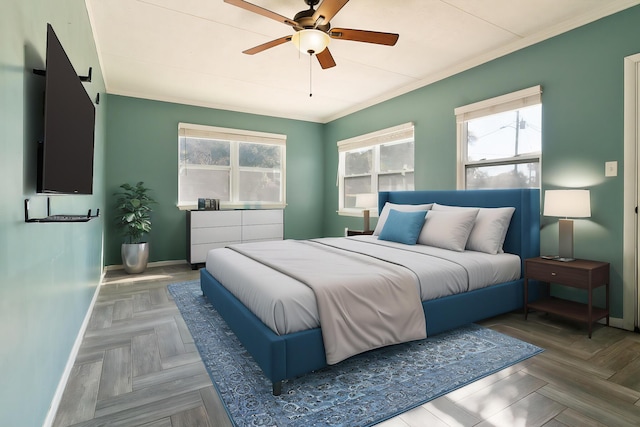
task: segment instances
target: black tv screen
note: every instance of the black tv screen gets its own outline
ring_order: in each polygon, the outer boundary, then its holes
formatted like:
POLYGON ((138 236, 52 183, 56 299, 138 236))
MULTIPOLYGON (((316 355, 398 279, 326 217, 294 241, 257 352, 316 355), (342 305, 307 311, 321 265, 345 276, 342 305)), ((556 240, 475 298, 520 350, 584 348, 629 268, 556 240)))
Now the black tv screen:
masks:
POLYGON ((47 35, 44 112, 44 137, 38 151, 38 166, 37 193, 82 194, 92 194, 95 115, 95 107, 64 50, 51 25, 47 24, 47 35))

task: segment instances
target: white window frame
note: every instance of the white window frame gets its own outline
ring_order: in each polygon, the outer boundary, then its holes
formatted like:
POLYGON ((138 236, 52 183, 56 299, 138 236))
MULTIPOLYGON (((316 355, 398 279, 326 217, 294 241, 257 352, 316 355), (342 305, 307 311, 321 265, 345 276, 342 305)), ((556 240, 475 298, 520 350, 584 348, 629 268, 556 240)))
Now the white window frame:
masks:
POLYGON ((529 88, 459 107, 454 110, 456 116, 457 134, 457 189, 466 189, 466 167, 509 165, 524 163, 537 162, 541 165, 542 151, 513 157, 474 161, 467 161, 467 130, 466 121, 504 112, 515 110, 542 103, 542 87, 538 85, 529 88))
MULTIPOLYGON (((380 173, 380 146, 396 142, 399 143, 415 141, 414 123, 410 122, 396 126, 380 130, 348 139, 342 140, 337 142, 338 152, 339 157, 337 183, 339 195, 339 201, 338 214, 345 216, 363 216, 363 208, 345 208, 344 201, 345 153, 350 151, 368 148, 373 148, 374 152, 371 179, 371 188, 373 193, 378 193, 378 177, 382 175, 402 172, 400 171, 393 171, 380 173)), ((378 216, 378 210, 371 208, 371 216, 378 216)), ((415 172, 415 167, 404 172, 415 172)), ((415 151, 414 153, 414 166, 415 164, 415 151)))
MULTIPOLYGON (((286 135, 245 130, 194 124, 179 122, 178 127, 178 162, 180 162, 180 138, 187 137, 221 140, 230 142, 230 166, 202 166, 202 168, 214 170, 230 170, 230 201, 221 201, 220 209, 250 208, 263 209, 277 209, 286 207, 286 135), (239 177, 242 170, 260 171, 260 168, 244 168, 239 165, 239 145, 242 142, 280 146, 282 150, 280 177, 281 183, 280 187, 281 203, 251 201, 247 202, 239 200, 239 177)), ((197 201, 181 201, 180 191, 180 177, 178 172, 178 208, 182 210, 188 210, 197 208, 197 201)), ((181 169, 179 163, 177 171, 181 169)))

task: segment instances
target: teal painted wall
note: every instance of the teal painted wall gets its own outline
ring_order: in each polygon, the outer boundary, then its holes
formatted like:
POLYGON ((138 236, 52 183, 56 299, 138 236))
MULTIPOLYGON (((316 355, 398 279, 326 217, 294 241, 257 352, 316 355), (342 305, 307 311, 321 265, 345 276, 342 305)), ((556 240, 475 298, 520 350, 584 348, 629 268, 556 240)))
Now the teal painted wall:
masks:
POLYGON ((106 160, 106 181, 107 207, 106 242, 105 259, 106 265, 121 265, 120 248, 122 240, 113 226, 113 194, 122 183, 142 181, 153 190, 152 195, 158 202, 152 216, 153 228, 148 239, 150 246, 150 261, 186 260, 186 212, 177 209, 178 137, 178 123, 182 122, 282 134, 287 134, 286 182, 287 196, 284 225, 286 238, 307 238, 322 236, 322 204, 324 167, 323 162, 323 128, 320 124, 177 104, 112 95, 108 95, 108 150, 106 160))
MULTIPOLYGON (((576 256, 612 262, 612 315, 622 317, 622 291, 623 57, 640 52, 640 7, 636 7, 375 106, 334 121, 326 125, 117 96, 104 96, 104 84, 83 0, 42 0, 0 0, 0 194, 0 377, 0 424, 15 426, 42 425, 80 327, 100 279, 102 265, 119 264, 119 240, 112 227, 112 194, 120 183, 144 180, 154 191, 157 201, 151 243, 151 261, 185 259, 185 214, 175 207, 177 192, 177 125, 179 121, 287 134, 287 207, 285 211, 285 236, 291 239, 343 234, 344 227, 361 228, 361 218, 338 217, 335 178, 337 163, 336 141, 409 121, 416 124, 416 181, 418 189, 455 189, 455 107, 539 84, 543 85, 543 189, 578 186, 592 189, 592 219, 576 221, 576 256), (53 213, 77 213, 100 207, 103 217, 84 224, 24 224, 23 201, 31 198, 32 216, 45 215, 46 198, 35 194, 35 143, 41 131, 43 81, 30 70, 45 67, 46 22, 52 24, 79 73, 93 66, 93 82, 84 85, 92 99, 100 91, 102 103, 97 107, 94 195, 52 197, 53 213), (604 179, 604 161, 619 161, 619 177, 604 179), (104 264, 102 255, 103 228, 106 232, 104 264)), ((557 222, 543 217, 542 253, 553 253, 557 247, 557 222)))
MULTIPOLYGON (((603 260, 611 263, 611 307, 613 317, 622 317, 622 300, 623 140, 623 57, 640 52, 640 5, 522 50, 327 124, 325 131, 325 163, 324 234, 341 235, 345 227, 361 228, 362 219, 337 216, 338 196, 335 180, 337 161, 336 141, 410 121, 415 122, 416 156, 415 175, 417 189, 456 189, 456 132, 454 108, 539 84, 543 86, 543 147, 542 176, 543 190, 567 187, 590 188, 592 197, 592 217, 588 220, 575 220, 575 255, 582 258, 603 260), (604 178, 604 162, 618 160, 618 177, 604 178)), ((557 253, 557 219, 542 217, 541 253, 557 253)), ((562 293, 579 300, 583 295, 572 292, 562 293)), ((604 304, 602 293, 598 294, 597 303, 604 304)))
MULTIPOLYGON (((41 138, 44 79, 31 73, 33 68, 45 69, 46 24, 51 22, 78 74, 86 74, 89 67, 93 67, 93 82, 84 85, 93 100, 97 92, 104 93, 104 86, 84 0, 58 0, 54 2, 38 0, 0 0, 0 325, 0 426, 39 426, 43 423, 84 318, 101 277, 103 218, 84 223, 68 224, 28 224, 24 222, 24 199, 31 199, 32 216, 46 216, 46 197, 35 195, 36 141, 41 138)), ((104 208, 105 105, 101 103, 96 109, 97 118, 94 171, 94 194, 90 196, 56 196, 51 201, 53 213, 84 213, 89 209, 104 208)))

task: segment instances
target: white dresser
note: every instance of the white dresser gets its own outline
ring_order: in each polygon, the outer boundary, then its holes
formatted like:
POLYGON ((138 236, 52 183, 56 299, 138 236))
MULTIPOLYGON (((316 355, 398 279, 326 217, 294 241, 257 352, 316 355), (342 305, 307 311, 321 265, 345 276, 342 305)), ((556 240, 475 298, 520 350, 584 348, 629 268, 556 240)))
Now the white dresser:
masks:
POLYGON ((206 255, 210 249, 222 247, 236 243, 241 243, 254 241, 283 240, 283 210, 279 209, 273 210, 249 210, 187 211, 187 260, 195 270, 197 264, 206 262, 206 255))

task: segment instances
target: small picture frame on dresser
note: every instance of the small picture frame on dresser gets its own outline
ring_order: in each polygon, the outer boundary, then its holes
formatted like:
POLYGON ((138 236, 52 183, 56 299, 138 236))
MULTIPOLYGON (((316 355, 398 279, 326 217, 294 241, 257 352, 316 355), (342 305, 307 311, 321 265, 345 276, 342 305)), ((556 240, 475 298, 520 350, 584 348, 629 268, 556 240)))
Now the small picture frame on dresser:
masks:
POLYGON ((202 198, 198 198, 198 210, 219 210, 220 200, 218 199, 202 198))

